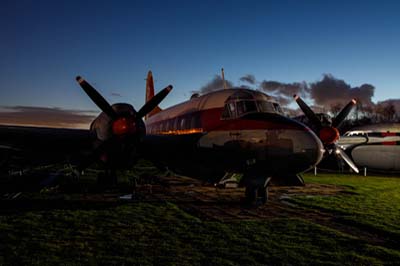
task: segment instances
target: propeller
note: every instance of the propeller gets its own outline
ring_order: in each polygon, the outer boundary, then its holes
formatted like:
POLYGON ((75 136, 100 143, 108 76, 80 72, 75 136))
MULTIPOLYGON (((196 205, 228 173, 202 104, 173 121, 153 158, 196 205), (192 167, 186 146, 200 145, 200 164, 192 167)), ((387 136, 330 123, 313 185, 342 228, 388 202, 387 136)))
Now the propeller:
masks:
POLYGON ((354 172, 359 173, 359 170, 352 160, 340 147, 336 146, 335 153, 343 159, 349 166, 354 172))
POLYGON ((323 123, 305 102, 298 95, 294 95, 293 97, 305 115, 308 119, 315 130, 315 131, 324 145, 326 151, 330 154, 334 151, 336 155, 340 157, 348 164, 351 169, 357 173, 359 173, 358 169, 352 160, 344 151, 344 150, 337 145, 340 135, 338 128, 343 122, 356 104, 356 100, 352 99, 340 112, 333 120, 331 123, 323 123))
POLYGON ((98 106, 109 119, 110 120, 101 120, 101 115, 96 119, 98 123, 93 123, 95 127, 91 129, 95 131, 97 129, 103 132, 112 132, 106 139, 99 140, 97 147, 82 163, 78 168, 81 172, 96 159, 109 154, 116 154, 115 150, 119 151, 119 156, 125 156, 127 148, 133 150, 145 133, 145 127, 142 118, 156 108, 169 93, 173 88, 171 84, 158 93, 139 109, 138 113, 130 104, 117 104, 117 106, 113 108, 101 94, 96 89, 80 76, 77 76, 76 79, 79 84, 92 101, 98 106), (118 111, 118 105, 123 105, 125 109, 124 111, 118 111))
POLYGON ((139 110, 137 114, 141 118, 148 114, 149 113, 155 108, 159 105, 159 104, 169 93, 172 90, 173 86, 171 85, 169 85, 158 93, 153 97, 139 110))
MULTIPOLYGON (((111 106, 101 95, 98 91, 85 80, 81 76, 77 76, 76 79, 82 88, 95 104, 105 113, 112 119, 117 119, 118 116, 111 106)), ((169 93, 172 90, 173 86, 169 85, 158 93, 153 97, 136 113, 139 118, 145 117, 144 116, 149 113, 162 102, 162 101, 169 93)))
POLYGON ((356 104, 356 100, 354 99, 352 99, 341 111, 334 119, 332 123, 332 126, 336 128, 340 127, 343 122, 348 115, 356 104))
POLYGON ((118 118, 116 113, 112 108, 110 104, 102 97, 100 93, 86 81, 81 77, 77 75, 76 79, 82 88, 91 99, 103 112, 107 114, 110 118, 114 119, 118 118))

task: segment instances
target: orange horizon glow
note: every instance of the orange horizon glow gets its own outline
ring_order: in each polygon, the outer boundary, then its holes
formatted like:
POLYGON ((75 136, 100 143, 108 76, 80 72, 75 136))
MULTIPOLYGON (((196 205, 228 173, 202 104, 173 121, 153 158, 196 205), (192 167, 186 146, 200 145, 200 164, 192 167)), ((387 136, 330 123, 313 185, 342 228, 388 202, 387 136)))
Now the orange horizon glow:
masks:
POLYGON ((67 124, 69 123, 57 125, 42 123, 20 123, 16 122, 14 123, 0 123, 1 126, 10 126, 29 127, 48 128, 56 128, 75 129, 89 129, 90 127, 90 123, 88 124, 67 124))

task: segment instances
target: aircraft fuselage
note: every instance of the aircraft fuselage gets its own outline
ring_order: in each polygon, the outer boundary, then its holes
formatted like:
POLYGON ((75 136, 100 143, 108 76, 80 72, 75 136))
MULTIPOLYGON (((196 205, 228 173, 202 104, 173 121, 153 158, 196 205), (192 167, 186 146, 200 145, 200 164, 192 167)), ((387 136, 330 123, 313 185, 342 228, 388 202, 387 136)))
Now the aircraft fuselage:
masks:
POLYGON ((163 162, 169 167, 179 172, 190 175, 207 176, 208 180, 216 181, 221 178, 224 172, 236 172, 250 175, 243 183, 261 183, 269 176, 273 176, 278 183, 284 183, 297 174, 307 170, 314 166, 321 160, 323 148, 322 144, 318 138, 309 128, 298 122, 288 118, 273 108, 277 104, 269 100, 266 95, 259 92, 240 89, 226 90, 200 97, 161 112, 151 117, 145 122, 147 131, 144 143, 148 156, 159 162, 163 162), (248 112, 239 113, 240 105, 248 105, 248 112), (264 112, 259 108, 261 104, 265 106, 270 105, 270 112, 264 112), (247 98, 237 96, 238 93, 249 94, 247 98), (257 109, 250 109, 258 105, 257 109))
POLYGON ((400 170, 400 135, 399 124, 397 127, 386 125, 378 125, 376 126, 372 125, 363 129, 355 130, 347 132, 340 140, 339 145, 343 146, 353 158, 356 164, 360 167, 364 167, 377 170, 399 172, 400 170))

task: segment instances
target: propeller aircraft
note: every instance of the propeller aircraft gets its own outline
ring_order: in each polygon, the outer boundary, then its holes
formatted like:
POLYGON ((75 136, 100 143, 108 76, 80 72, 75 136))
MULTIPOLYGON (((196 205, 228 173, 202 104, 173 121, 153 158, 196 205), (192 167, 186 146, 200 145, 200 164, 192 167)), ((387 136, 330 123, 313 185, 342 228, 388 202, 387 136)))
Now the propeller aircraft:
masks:
MULTIPOLYGON (((359 169, 358 168, 350 157, 349 157, 338 143, 340 138, 340 134, 338 129, 356 104, 356 100, 352 99, 339 113, 335 118, 331 120, 325 119, 320 119, 304 101, 298 95, 294 95, 293 97, 305 115, 308 120, 308 124, 319 137, 322 142, 324 146, 325 151, 324 156, 328 156, 332 153, 342 159, 354 172, 359 173, 359 169)), ((301 121, 301 118, 297 118, 297 119, 301 121)))
MULTIPOLYGON (((225 89, 194 97, 187 101, 162 110, 158 106, 171 90, 171 85, 154 95, 154 84, 151 71, 149 71, 146 88, 146 104, 137 111, 129 103, 117 103, 112 105, 92 86, 79 75, 76 79, 79 85, 102 112, 92 122, 89 130, 59 129, 0 126, 0 147, 8 147, 13 149, 28 150, 34 155, 53 152, 70 158, 78 154, 76 162, 78 172, 82 171, 95 161, 102 161, 112 180, 116 169, 133 165, 139 157, 149 159, 159 166, 165 166, 179 173, 191 176, 204 178, 211 182, 216 182, 227 172, 243 174, 239 185, 244 186, 246 202, 253 203, 257 201, 267 202, 268 188, 271 183, 286 185, 303 185, 304 181, 298 174, 312 168, 320 162, 325 149, 342 150, 334 144, 337 139, 337 131, 334 127, 342 120, 341 115, 331 128, 319 125, 319 137, 305 125, 284 115, 278 103, 262 92, 240 88, 225 89)), ((312 120, 311 112, 307 111, 312 120)))
POLYGON ((380 124, 373 124, 355 128, 345 133, 338 143, 354 160, 356 165, 369 169, 383 172, 394 173, 400 172, 400 123, 384 123, 380 124), (372 153, 375 156, 371 156, 372 153))

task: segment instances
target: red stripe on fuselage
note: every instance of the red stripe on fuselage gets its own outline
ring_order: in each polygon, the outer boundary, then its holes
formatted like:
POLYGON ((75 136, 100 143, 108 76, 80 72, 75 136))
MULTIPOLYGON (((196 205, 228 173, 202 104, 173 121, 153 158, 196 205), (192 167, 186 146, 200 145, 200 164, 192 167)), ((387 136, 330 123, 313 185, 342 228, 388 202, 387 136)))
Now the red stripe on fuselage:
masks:
POLYGON ((395 136, 398 134, 394 132, 384 132, 382 133, 381 133, 383 137, 390 136, 395 136))
POLYGON ((382 142, 382 145, 397 145, 397 142, 395 141, 388 141, 386 142, 382 142))
POLYGON ((150 127, 154 126, 159 129, 161 122, 169 125, 168 130, 172 131, 181 130, 188 130, 191 128, 180 128, 181 124, 180 121, 174 123, 173 121, 176 119, 183 119, 190 120, 195 117, 200 118, 201 127, 203 130, 203 132, 218 131, 231 130, 258 130, 256 129, 264 130, 281 129, 304 130, 308 130, 308 128, 300 126, 295 123, 288 123, 284 121, 273 121, 266 119, 245 119, 241 118, 235 119, 221 119, 223 108, 215 108, 211 109, 203 110, 181 115, 172 118, 161 120, 147 125, 145 126, 150 127))

